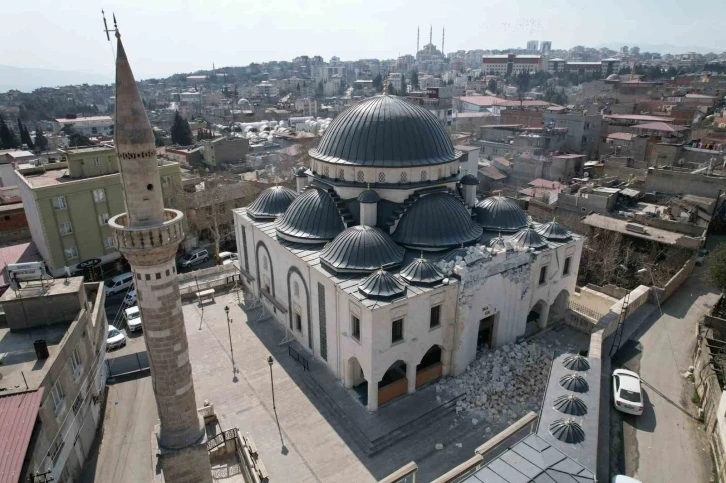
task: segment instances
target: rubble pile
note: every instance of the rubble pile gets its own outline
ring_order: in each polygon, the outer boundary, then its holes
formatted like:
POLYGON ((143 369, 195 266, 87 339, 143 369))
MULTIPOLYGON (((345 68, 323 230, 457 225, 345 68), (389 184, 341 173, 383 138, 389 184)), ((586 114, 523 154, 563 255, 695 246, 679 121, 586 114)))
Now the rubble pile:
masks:
POLYGON ((474 417, 471 422, 475 425, 481 420, 494 424, 501 423, 511 424, 530 411, 538 411, 548 379, 552 358, 548 351, 544 351, 535 343, 508 344, 493 351, 487 350, 476 360, 461 375, 443 380, 436 386, 437 392, 450 392, 464 395, 457 401, 456 412, 469 411, 474 417))

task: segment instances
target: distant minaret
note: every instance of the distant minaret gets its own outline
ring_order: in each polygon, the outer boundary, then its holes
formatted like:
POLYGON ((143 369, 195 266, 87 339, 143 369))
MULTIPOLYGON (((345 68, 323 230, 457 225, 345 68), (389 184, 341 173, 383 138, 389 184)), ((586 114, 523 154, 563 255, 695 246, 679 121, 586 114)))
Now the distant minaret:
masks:
POLYGON ((431 49, 433 48, 432 39, 432 24, 430 27, 430 37, 429 46, 428 50, 430 55, 432 53, 431 49))
POLYGON ((442 47, 441 52, 443 56, 444 54, 444 50, 445 32, 445 28, 442 28, 442 47))
POLYGON ((154 136, 140 97, 134 77, 117 30, 115 145, 118 158, 126 211, 110 220, 115 245, 130 263, 144 326, 144 339, 150 363, 152 383, 160 424, 157 428, 158 462, 153 460, 153 466, 160 465, 166 483, 212 483, 212 478, 204 426, 198 414, 175 263, 176 250, 184 237, 183 226, 183 215, 180 211, 164 208, 154 136))
POLYGON ((418 54, 419 50, 420 36, 420 27, 417 27, 417 40, 416 53, 414 54, 418 54))

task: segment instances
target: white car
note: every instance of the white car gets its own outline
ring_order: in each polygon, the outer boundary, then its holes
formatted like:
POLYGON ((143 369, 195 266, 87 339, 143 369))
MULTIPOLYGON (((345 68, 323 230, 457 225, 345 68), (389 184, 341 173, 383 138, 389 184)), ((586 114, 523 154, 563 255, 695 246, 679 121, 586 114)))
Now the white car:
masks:
POLYGON ((134 332, 142 330, 142 321, 140 311, 138 306, 134 306, 125 310, 125 314, 128 327, 129 331, 134 332))
POLYGON ((238 260, 238 256, 237 253, 231 252, 220 252, 219 254, 219 258, 221 262, 222 265, 227 265, 232 263, 237 260, 238 260))
POLYGON ((125 346, 126 342, 126 339, 123 333, 114 326, 109 324, 108 328, 107 339, 107 348, 108 350, 120 347, 125 346))
POLYGON ((124 303, 127 305, 132 306, 130 305, 135 305, 137 301, 137 294, 135 289, 133 289, 128 292, 127 293, 124 299, 124 303))
POLYGON ((611 483, 641 483, 641 481, 624 475, 616 475, 612 477, 611 483))
POLYGON ((613 373, 613 393, 615 408, 622 412, 635 415, 642 415, 644 407, 641 386, 641 381, 638 375, 634 372, 622 369, 616 369, 613 373))

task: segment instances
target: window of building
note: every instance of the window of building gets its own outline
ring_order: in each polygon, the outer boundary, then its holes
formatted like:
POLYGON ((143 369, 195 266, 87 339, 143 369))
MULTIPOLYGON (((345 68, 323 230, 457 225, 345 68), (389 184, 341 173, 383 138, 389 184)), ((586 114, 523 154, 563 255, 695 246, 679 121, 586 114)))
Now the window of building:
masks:
POLYGON ((296 312, 295 315, 295 324, 296 330, 302 332, 302 318, 300 314, 296 312))
POLYGON ((399 342, 403 340, 403 319, 397 319, 392 322, 392 332, 391 343, 395 343, 399 342))
POLYGON ((101 225, 107 225, 110 218, 110 217, 108 213, 103 213, 103 214, 99 216, 99 221, 101 225))
POLYGON ((61 385, 60 381, 56 381, 54 385, 52 386, 51 391, 51 395, 53 400, 54 408, 55 413, 58 414, 64 402, 65 398, 65 394, 61 385))
POLYGON ((362 171, 358 171, 357 176, 357 181, 360 182, 364 182, 365 180, 364 172, 362 171))
POLYGON ((171 176, 167 175, 161 178, 162 186, 163 187, 165 188, 170 186, 171 182, 171 176))
POLYGON ((99 167, 100 167, 100 159, 97 157, 93 159, 94 166, 99 167))
POLYGON ((299 285, 297 281, 296 280, 293 284, 293 289, 294 297, 297 298, 298 298, 300 293, 299 289, 299 285))
POLYGON ((76 246, 70 246, 72 247, 65 248, 64 251, 66 259, 73 259, 78 258, 78 251, 76 246))
POLYGON ((68 235, 73 233, 71 221, 67 221, 59 223, 59 231, 61 235, 68 235))
POLYGON ((572 257, 570 256, 565 259, 563 271, 563 276, 566 276, 570 274, 572 257))
POLYGON ((165 203, 165 207, 172 208, 174 207, 174 201, 173 197, 168 197, 170 198, 166 198, 165 203))
POLYGON ((267 257, 263 255, 263 270, 268 270, 268 261, 267 257))
POLYGON ((53 462, 53 466, 56 466, 58 464, 58 460, 66 441, 62 438, 58 438, 57 437, 50 450, 49 453, 53 462))
POLYGON ((99 203, 105 201, 105 190, 102 188, 97 189, 93 190, 93 194, 94 202, 99 203))
POLYGON ((438 305, 430 308, 430 328, 435 328, 440 326, 441 305, 438 305))
POLYGON ((56 210, 65 210, 67 209, 67 205, 65 197, 58 197, 53 199, 53 205, 56 210))
POLYGON ((360 340, 360 320, 357 316, 353 315, 351 315, 351 334, 354 339, 359 340, 360 340))
POLYGON ((83 367, 79 352, 78 352, 77 348, 72 351, 71 357, 71 361, 72 369, 74 380, 77 380, 80 375, 81 375, 83 367))
POLYGON ((539 285, 542 285, 546 283, 547 270, 548 266, 544 266, 540 268, 539 281, 539 285))
POLYGON ((400 182, 405 183, 409 180, 407 178, 407 174, 406 172, 402 172, 400 175, 400 182))
POLYGON ((113 238, 109 236, 104 238, 104 247, 107 248, 112 248, 114 247, 113 238))

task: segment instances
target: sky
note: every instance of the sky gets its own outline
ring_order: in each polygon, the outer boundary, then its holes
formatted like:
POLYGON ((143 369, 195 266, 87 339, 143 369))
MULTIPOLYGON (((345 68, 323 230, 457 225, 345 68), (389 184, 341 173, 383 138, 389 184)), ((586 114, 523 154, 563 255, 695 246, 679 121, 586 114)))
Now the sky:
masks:
POLYGON ((429 26, 433 24, 434 44, 440 47, 442 28, 446 28, 445 51, 524 47, 527 40, 551 40, 554 48, 569 48, 577 44, 596 47, 627 45, 673 45, 674 52, 697 47, 718 53, 726 51, 726 28, 711 19, 726 19, 726 0, 696 0, 688 2, 669 0, 586 0, 579 2, 564 0, 452 0, 272 0, 74 0, 63 2, 56 0, 11 0, 3 3, 0 33, 0 63, 13 66, 79 71, 113 77, 113 61, 111 47, 104 36, 101 12, 103 8, 111 25, 111 13, 115 12, 126 49, 137 78, 157 77, 219 66, 241 65, 272 60, 290 60, 299 55, 320 55, 327 60, 335 54, 345 60, 364 58, 391 58, 415 51, 417 26, 421 28, 421 46, 428 42, 429 26))

